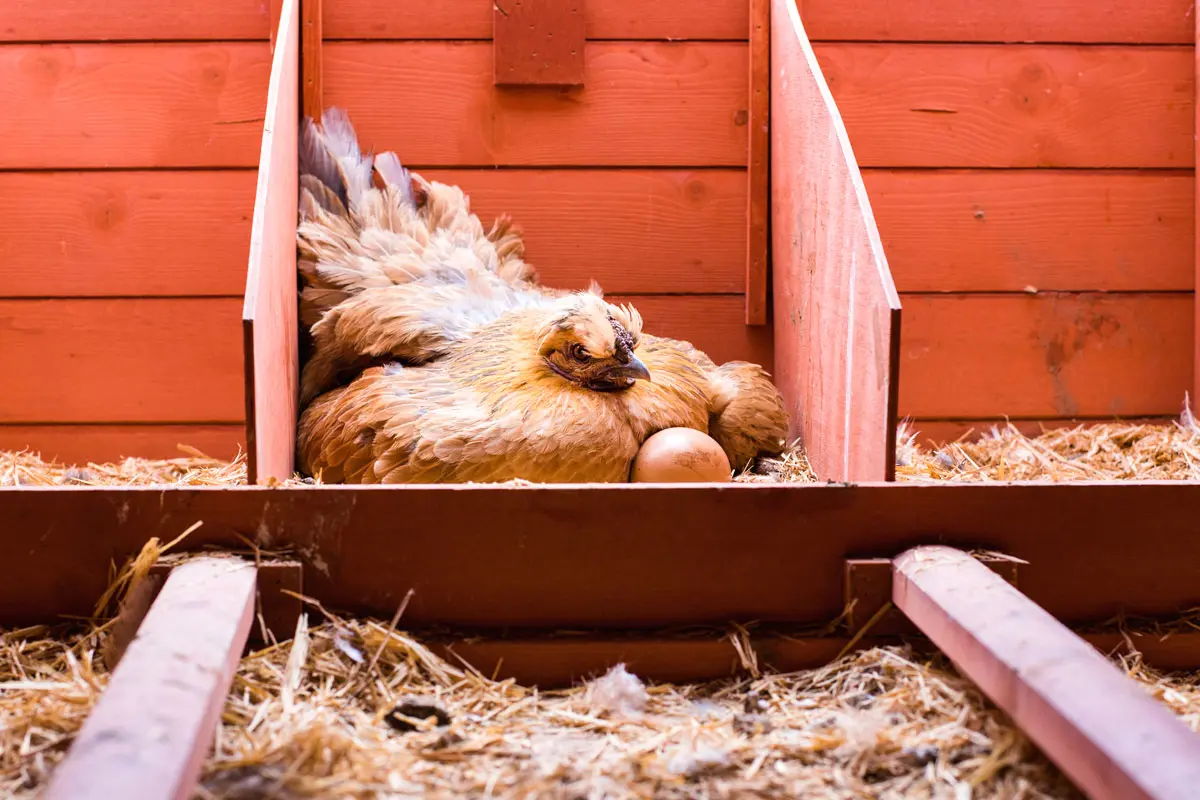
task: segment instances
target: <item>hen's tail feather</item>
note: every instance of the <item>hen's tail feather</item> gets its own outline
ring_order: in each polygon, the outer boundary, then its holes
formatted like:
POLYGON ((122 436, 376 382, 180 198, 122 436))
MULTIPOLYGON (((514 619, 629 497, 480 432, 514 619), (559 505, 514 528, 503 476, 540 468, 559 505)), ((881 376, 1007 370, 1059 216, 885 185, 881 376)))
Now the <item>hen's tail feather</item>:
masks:
POLYGON ((373 186, 373 156, 360 150, 355 131, 343 109, 332 106, 324 112, 319 128, 314 128, 328 157, 335 161, 344 189, 345 204, 352 212, 357 209, 367 191, 373 186))
POLYGON ((341 170, 336 161, 327 148, 315 123, 311 118, 306 117, 300 127, 298 147, 298 165, 302 186, 305 178, 309 178, 309 184, 317 183, 338 198, 343 208, 347 205, 346 187, 341 170))
POLYGON ((378 155, 375 159, 375 168, 387 186, 393 187, 398 189, 403 200, 409 205, 415 207, 416 201, 412 187, 412 180, 409 171, 403 167, 395 152, 387 151, 378 155))

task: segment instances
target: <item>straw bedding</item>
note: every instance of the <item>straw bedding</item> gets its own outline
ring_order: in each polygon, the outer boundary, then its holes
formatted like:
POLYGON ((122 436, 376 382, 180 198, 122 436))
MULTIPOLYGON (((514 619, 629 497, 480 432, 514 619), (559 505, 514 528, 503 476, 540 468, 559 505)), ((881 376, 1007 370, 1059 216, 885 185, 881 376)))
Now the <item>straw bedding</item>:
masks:
MULTIPOLYGON (((850 655, 823 668, 789 675, 758 674, 754 656, 742 642, 747 678, 689 686, 647 686, 621 669, 570 691, 546 692, 493 680, 443 660, 413 638, 373 620, 344 620, 313 609, 313 628, 243 659, 227 702, 216 749, 207 761, 199 797, 222 799, 336 797, 756 797, 1072 798, 1080 796, 1007 719, 940 658, 927 658, 902 647, 878 648, 850 655), (389 715, 397 705, 415 699, 402 716, 389 715), (448 725, 424 716, 435 708, 448 725)), ((1113 424, 1024 436, 1011 427, 935 450, 922 448, 903 432, 897 466, 900 480, 1196 479, 1200 463, 1199 435, 1187 419, 1170 426, 1113 424)), ((0 796, 35 797, 106 683, 104 624, 0 632, 0 796)), ((184 459, 70 466, 45 463, 31 454, 0 453, 0 485, 227 485, 245 482, 244 461, 224 462, 192 452, 184 459)), ((1200 731, 1200 675, 1162 675, 1132 657, 1119 662, 1130 674, 1195 730, 1200 731)), ((813 480, 801 454, 790 453, 743 480, 813 480)))

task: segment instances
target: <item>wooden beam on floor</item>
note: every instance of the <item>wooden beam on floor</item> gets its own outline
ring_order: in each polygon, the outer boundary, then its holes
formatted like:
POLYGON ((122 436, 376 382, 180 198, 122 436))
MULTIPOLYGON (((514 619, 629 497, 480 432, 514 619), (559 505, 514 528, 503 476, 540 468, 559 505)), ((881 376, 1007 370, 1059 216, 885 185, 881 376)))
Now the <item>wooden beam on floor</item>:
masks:
POLYGON ((1195 797, 1200 783, 1200 738, 1093 648, 986 566, 962 551, 942 546, 922 546, 906 551, 894 561, 893 602, 1045 752, 1081 790, 1094 800, 1182 800, 1195 797))
POLYGON ((229 558, 207 558, 187 562, 172 570, 87 721, 50 781, 45 800, 97 800, 122 797, 156 800, 191 797, 205 757, 214 742, 214 732, 252 623, 255 605, 256 569, 251 563, 229 558))

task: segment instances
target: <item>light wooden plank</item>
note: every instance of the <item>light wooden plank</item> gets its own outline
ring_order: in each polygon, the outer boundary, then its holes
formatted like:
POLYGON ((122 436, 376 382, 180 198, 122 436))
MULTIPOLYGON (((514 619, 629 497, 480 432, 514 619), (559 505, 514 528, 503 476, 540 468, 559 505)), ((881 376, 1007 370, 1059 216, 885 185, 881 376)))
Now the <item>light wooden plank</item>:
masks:
POLYGON ((270 48, 266 41, 214 44, 87 44, 32 46, 20 45, 0 46, 0 105, 8 110, 0 118, 0 169, 67 169, 97 167, 254 167, 255 146, 261 132, 270 48))
POLYGON ((215 558, 191 561, 174 569, 154 602, 100 698, 48 784, 47 800, 83 800, 120 797, 177 798, 190 797, 214 738, 214 732, 253 620, 256 570, 253 565, 236 559, 215 558))
POLYGON ((903 416, 939 418, 980 418, 1009 416, 1031 418, 1177 415, 1192 380, 1193 301, 1190 294, 1051 294, 994 296, 982 295, 955 296, 905 295, 906 322, 902 341, 900 411, 903 416))
POLYGON ((255 179, 253 171, 0 173, 0 296, 15 297, 203 295, 237 295, 243 283, 255 179))
POLYGON ((300 113, 300 0, 283 0, 269 88, 258 173, 242 319, 248 482, 257 483, 288 479, 293 474, 298 397, 298 313, 296 289, 297 263, 295 235, 298 206, 298 137, 300 113))
POLYGON ((45 460, 71 464, 108 463, 120 461, 128 457, 153 458, 172 458, 189 457, 193 449, 215 458, 232 459, 243 449, 244 428, 239 424, 216 425, 0 425, 0 450, 27 450, 41 455, 45 460), (180 450, 185 445, 189 451, 180 450))
POLYGON ((793 425, 819 478, 854 481, 891 479, 893 473, 900 307, 852 148, 792 2, 775 0, 772 11, 772 251, 778 382, 789 405, 793 425))
POLYGON ((585 88, 546 92, 498 92, 493 83, 492 47, 486 43, 327 43, 323 49, 325 104, 347 108, 365 149, 394 150, 407 165, 416 167, 521 165, 626 166, 746 166, 748 59, 745 43, 590 43, 585 52, 585 88))
POLYGON ((770 180, 770 166, 771 30, 770 26, 771 0, 751 0, 750 81, 748 88, 749 100, 749 148, 747 158, 747 243, 745 289, 746 293, 746 323, 752 325, 765 325, 768 320, 770 180))
POLYGON ((1141 44, 1192 44, 1192 0, 1161 0, 1151 3, 1098 3, 1075 0, 1011 0, 1007 2, 963 2, 959 0, 803 0, 803 19, 814 40, 935 42, 1057 42, 1141 44))
POLYGON ((657 293, 741 293, 745 287, 744 265, 747 246, 745 221, 747 182, 741 170, 434 170, 421 171, 426 178, 460 186, 468 193, 472 209, 487 227, 500 214, 509 214, 524 231, 528 260, 536 267, 545 285, 581 289, 594 277, 607 292, 630 294, 657 293))
POLYGON ((504 3, 493 3, 493 27, 494 81, 497 86, 541 85, 546 86, 581 86, 583 82, 586 35, 585 0, 571 0, 565 3, 558 0, 514 0, 504 3))
POLYGON ((263 40, 268 39, 269 17, 266 4, 252 0, 228 0, 221 2, 206 0, 176 0, 167 4, 150 0, 110 0, 101 4, 88 0, 5 0, 4 13, 0 20, 0 42, 71 42, 117 40, 263 40))
POLYGON ((968 554, 948 547, 928 546, 908 550, 894 561, 893 601, 971 679, 1093 800, 1183 800, 1194 797, 1200 782, 1200 738, 1167 708, 1039 606, 968 554))
MULTIPOLYGON (((588 0, 585 9, 587 38, 612 40, 673 39, 746 40, 748 35, 748 5, 746 0, 657 0, 653 4, 637 0, 588 0)), ((441 0, 437 2, 405 4, 404 13, 397 13, 393 0, 337 0, 327 9, 326 36, 331 39, 491 39, 493 0, 441 0)), ((505 8, 509 5, 501 0, 500 6, 505 8)))
POLYGON ((862 167, 1130 167, 1187 168, 1193 165, 1193 55, 1191 47, 1160 47, 876 44, 818 44, 817 56, 846 123, 862 167))
POLYGON ((900 292, 1022 292, 1031 288, 1046 291, 1191 291, 1194 285, 1194 178, 1182 173, 1015 170, 873 170, 865 171, 864 178, 879 225, 881 238, 900 292))
POLYGON ((242 369, 237 298, 205 299, 174 298, 168 299, 0 300, 0 374, 21 378, 5 381, 0 398, 0 423, 124 422, 137 423, 237 422, 243 420, 242 369))

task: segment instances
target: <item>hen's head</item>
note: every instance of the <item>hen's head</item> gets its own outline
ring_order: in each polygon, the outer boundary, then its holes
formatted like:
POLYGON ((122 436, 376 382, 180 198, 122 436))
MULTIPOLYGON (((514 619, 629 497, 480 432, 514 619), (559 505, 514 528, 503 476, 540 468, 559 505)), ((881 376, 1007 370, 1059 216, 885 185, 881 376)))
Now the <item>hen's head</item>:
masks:
POLYGON ((651 380, 649 370, 634 354, 641 335, 642 320, 635 308, 607 303, 594 289, 562 298, 560 310, 552 315, 541 331, 539 354, 549 368, 563 378, 585 388, 596 391, 617 391, 630 388, 638 380, 651 380))

